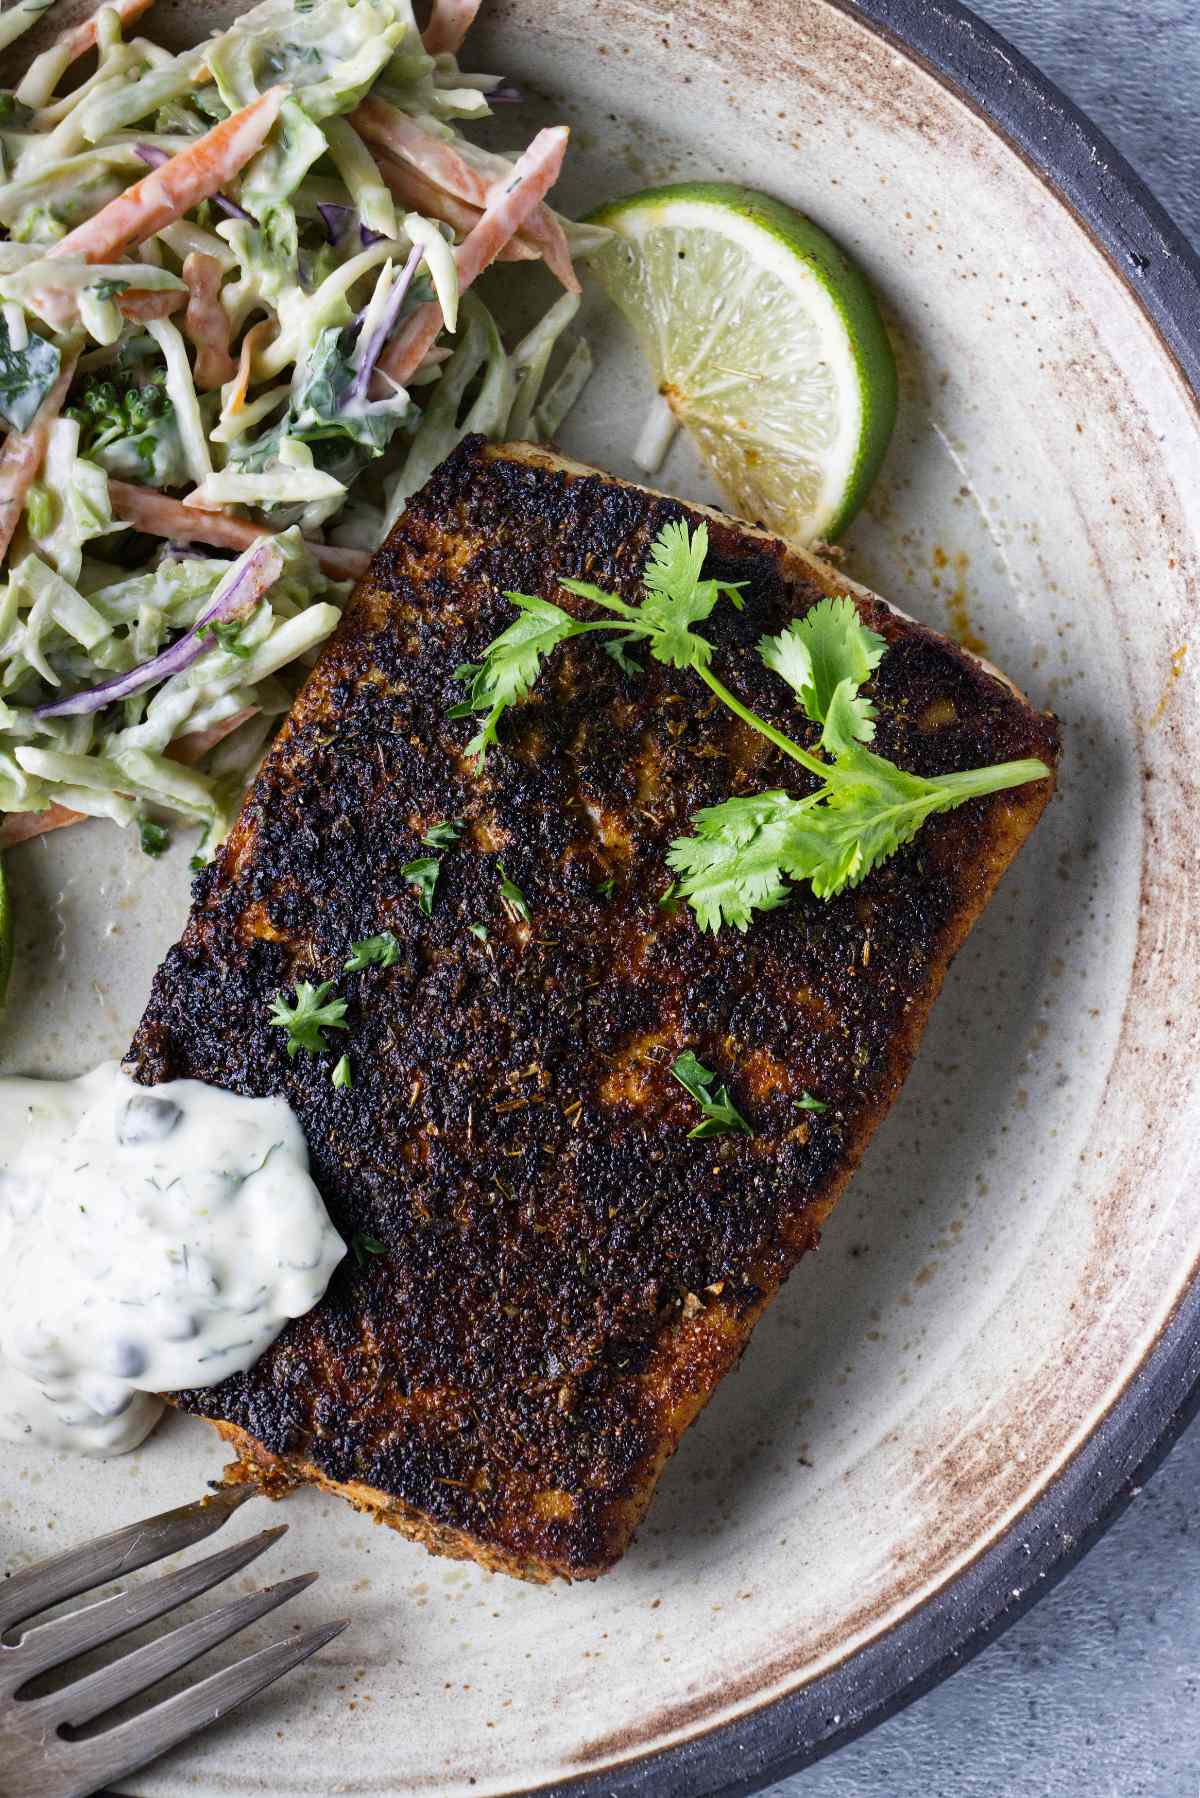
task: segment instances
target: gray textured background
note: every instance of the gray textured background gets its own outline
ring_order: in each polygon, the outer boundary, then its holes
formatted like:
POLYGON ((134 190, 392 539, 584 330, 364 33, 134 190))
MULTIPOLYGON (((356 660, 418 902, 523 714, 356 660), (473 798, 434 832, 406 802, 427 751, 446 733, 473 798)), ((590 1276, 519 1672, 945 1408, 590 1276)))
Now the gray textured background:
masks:
MULTIPOLYGON (((866 1737, 774 1789, 772 1798, 1200 1798, 1200 1428, 1197 1423, 1103 1541, 1044 1600, 959 1674, 866 1737)), ((1194 240, 1200 243, 1200 137, 1196 103, 1200 92, 1200 0, 975 0, 975 10, 1034 61, 1099 124, 1194 240)))

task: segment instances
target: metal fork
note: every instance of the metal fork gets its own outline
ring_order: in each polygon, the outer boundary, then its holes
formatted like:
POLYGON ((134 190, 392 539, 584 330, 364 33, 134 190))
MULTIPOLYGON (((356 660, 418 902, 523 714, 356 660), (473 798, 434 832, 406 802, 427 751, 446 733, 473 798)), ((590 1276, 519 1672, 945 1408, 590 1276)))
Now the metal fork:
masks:
POLYGON ((258 1650, 124 1722, 76 1740, 69 1734, 194 1660, 307 1588, 318 1576, 310 1572, 243 1596, 187 1623, 46 1696, 21 1697, 22 1689, 47 1671, 118 1638, 212 1588, 246 1566, 287 1531, 284 1523, 178 1570, 27 1629, 10 1643, 14 1630, 51 1607, 197 1543, 217 1531, 255 1488, 234 1488, 133 1525, 14 1574, 0 1585, 0 1798, 81 1798, 137 1769, 221 1717, 317 1651, 346 1627, 348 1618, 326 1623, 258 1650))

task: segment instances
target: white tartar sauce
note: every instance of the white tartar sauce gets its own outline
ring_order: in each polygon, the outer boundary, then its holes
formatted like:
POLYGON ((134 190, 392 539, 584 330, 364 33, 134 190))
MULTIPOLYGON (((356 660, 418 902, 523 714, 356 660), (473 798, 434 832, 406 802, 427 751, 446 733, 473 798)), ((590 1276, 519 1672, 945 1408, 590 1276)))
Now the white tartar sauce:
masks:
POLYGON ((70 1082, 0 1078, 0 1436, 102 1456, 125 1452, 143 1441, 163 1410, 158 1392, 212 1385, 253 1365, 291 1319, 313 1308, 346 1251, 308 1171, 307 1147, 298 1121, 282 1098, 246 1098, 188 1079, 148 1088, 135 1084, 114 1061, 70 1082))

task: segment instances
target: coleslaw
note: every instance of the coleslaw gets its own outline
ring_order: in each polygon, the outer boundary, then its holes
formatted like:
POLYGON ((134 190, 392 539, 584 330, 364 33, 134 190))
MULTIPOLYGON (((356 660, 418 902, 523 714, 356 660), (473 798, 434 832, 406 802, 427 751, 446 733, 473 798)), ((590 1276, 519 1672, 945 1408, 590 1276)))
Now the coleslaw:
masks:
MULTIPOLYGON (((207 42, 176 55, 129 30, 151 0, 114 0, 35 57, 15 89, 0 96, 0 420, 8 431, 0 453, 0 847, 89 815, 127 825, 164 811, 196 823, 206 858, 225 834, 269 737, 374 550, 431 471, 466 433, 544 438, 555 434, 591 372, 586 341, 565 342, 580 300, 573 262, 607 234, 563 219, 545 203, 566 153, 566 129, 540 130, 514 160, 477 146, 461 128, 518 96, 502 76, 465 71, 458 54, 479 0, 438 0, 422 34, 407 0, 264 0, 207 42), (521 342, 509 348, 473 283, 499 261, 544 263, 565 291, 521 342)), ((0 48, 46 12, 19 0, 0 18, 0 48)))

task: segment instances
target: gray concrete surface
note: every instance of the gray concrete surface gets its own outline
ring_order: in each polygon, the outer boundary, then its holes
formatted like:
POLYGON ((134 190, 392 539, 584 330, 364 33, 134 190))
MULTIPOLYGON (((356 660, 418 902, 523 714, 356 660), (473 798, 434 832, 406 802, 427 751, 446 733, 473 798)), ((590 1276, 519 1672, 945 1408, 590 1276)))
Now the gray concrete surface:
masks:
MULTIPOLYGON (((773 1790, 772 1798, 1200 1798, 1200 1429, 1198 1424, 1091 1554, 1011 1630, 954 1677, 879 1729, 773 1790)), ((1200 241, 1200 136, 1195 123, 1200 90, 1200 0, 975 0, 976 10, 1054 79, 1106 132, 1195 241, 1200 241)))

